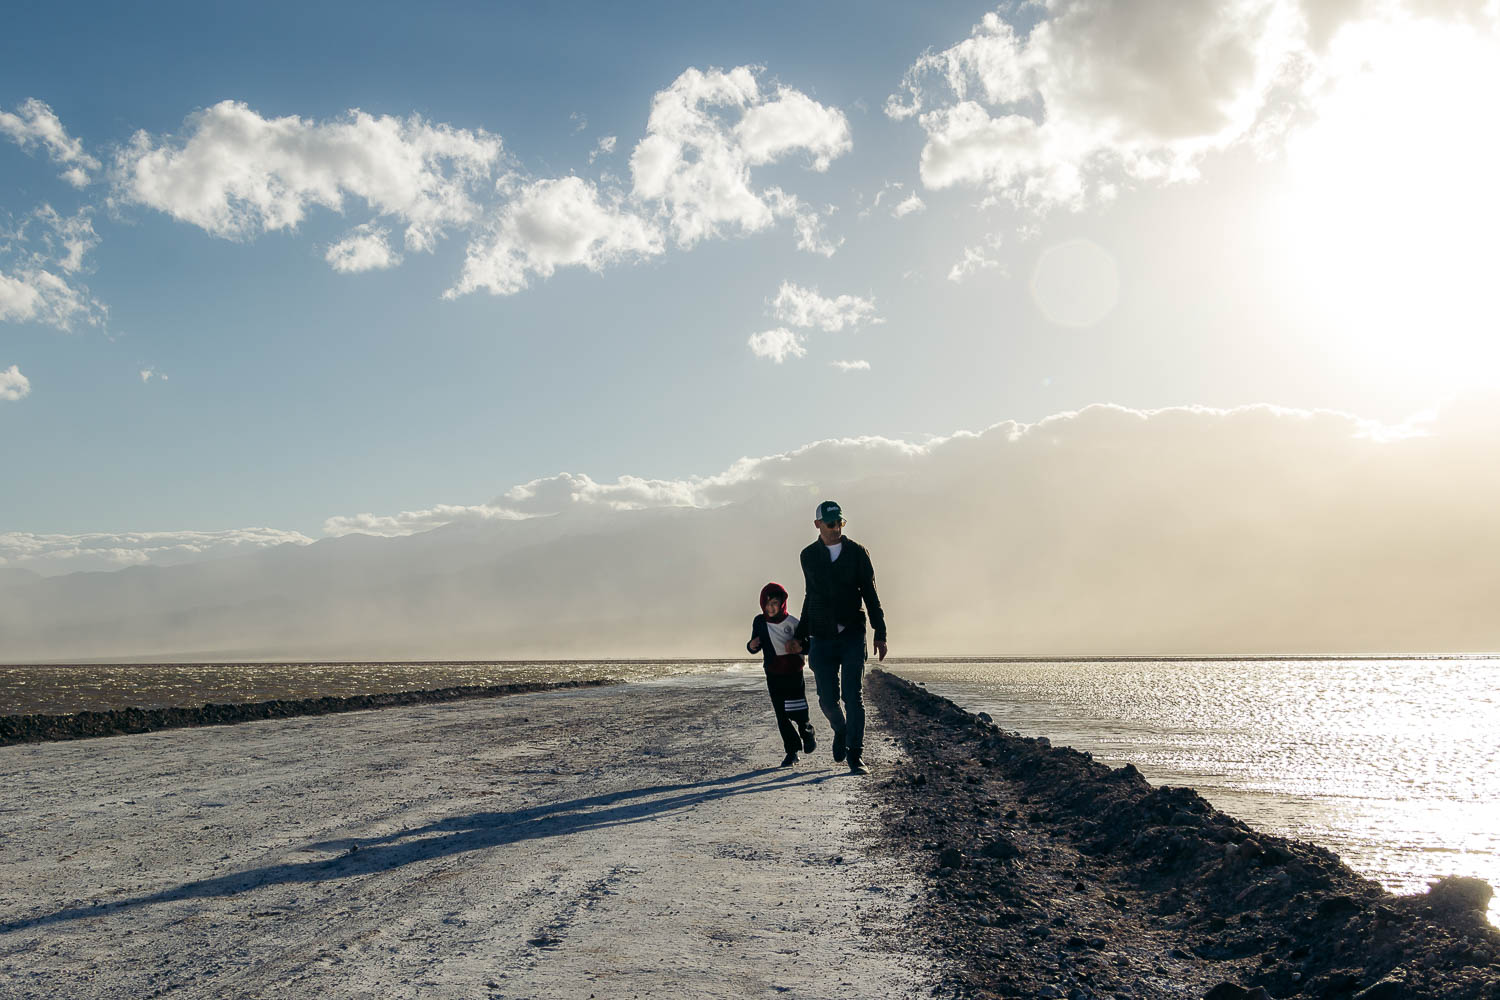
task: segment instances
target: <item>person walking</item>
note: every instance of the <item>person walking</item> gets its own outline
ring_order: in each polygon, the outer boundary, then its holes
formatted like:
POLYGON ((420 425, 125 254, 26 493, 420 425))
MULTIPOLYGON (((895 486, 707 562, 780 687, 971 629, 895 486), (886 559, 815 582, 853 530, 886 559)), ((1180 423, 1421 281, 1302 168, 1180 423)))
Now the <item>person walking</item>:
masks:
POLYGON ((851 774, 868 774, 863 758, 864 712, 862 687, 866 650, 866 611, 873 634, 873 645, 881 662, 887 654, 886 622, 875 586, 874 569, 867 549, 842 533, 845 520, 839 503, 827 499, 816 507, 814 524, 820 537, 801 551, 800 561, 806 585, 802 612, 789 653, 807 649, 820 706, 833 731, 832 754, 836 762, 847 760, 851 774))

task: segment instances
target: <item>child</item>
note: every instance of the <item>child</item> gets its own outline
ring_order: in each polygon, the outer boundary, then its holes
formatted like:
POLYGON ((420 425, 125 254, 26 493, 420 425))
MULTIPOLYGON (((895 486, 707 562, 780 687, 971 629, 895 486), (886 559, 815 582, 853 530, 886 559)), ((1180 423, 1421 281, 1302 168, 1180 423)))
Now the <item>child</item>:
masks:
POLYGON ((786 652, 787 643, 792 639, 799 620, 786 613, 787 592, 779 583, 767 583, 760 593, 760 603, 763 613, 754 618, 747 651, 762 651, 768 688, 786 753, 780 767, 789 767, 798 762, 798 749, 811 753, 817 745, 810 722, 803 675, 802 655, 786 652))

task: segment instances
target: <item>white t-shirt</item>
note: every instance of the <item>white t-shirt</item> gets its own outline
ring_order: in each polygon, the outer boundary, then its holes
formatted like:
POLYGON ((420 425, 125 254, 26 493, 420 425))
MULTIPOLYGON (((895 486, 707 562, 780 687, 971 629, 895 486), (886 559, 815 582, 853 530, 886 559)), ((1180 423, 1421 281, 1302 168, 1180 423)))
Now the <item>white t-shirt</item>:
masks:
POLYGON ((793 639, 799 620, 795 616, 788 615, 780 622, 773 622, 769 620, 765 621, 773 652, 777 655, 785 655, 787 651, 787 643, 793 639))
MULTIPOLYGON (((837 560, 840 556, 843 542, 841 541, 831 546, 827 546, 831 562, 837 560)), ((841 625, 837 625, 837 631, 841 632, 845 630, 845 626, 841 625)))

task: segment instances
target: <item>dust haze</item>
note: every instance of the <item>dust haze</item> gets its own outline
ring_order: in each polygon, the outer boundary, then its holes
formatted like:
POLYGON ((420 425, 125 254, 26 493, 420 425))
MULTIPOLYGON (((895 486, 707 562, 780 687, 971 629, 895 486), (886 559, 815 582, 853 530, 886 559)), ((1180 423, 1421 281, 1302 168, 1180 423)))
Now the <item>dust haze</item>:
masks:
POLYGON ((1493 459, 1500 408, 1488 401, 1453 405, 1426 421, 1389 429, 1343 414, 1274 408, 1133 410, 1101 405, 1027 425, 1007 423, 918 445, 877 438, 818 442, 789 454, 739 461, 721 475, 676 483, 630 479, 603 485, 572 475, 514 488, 487 506, 441 507, 443 526, 392 537, 358 533, 356 520, 329 519, 349 534, 195 563, 38 577, 13 568, 0 574, 0 661, 88 658, 288 659, 733 657, 741 655, 760 586, 777 579, 802 603, 797 551, 813 539, 812 510, 819 499, 837 498, 848 513, 847 533, 872 551, 894 655, 1084 655, 1479 652, 1500 649, 1493 595, 1500 590, 1500 474, 1493 459))

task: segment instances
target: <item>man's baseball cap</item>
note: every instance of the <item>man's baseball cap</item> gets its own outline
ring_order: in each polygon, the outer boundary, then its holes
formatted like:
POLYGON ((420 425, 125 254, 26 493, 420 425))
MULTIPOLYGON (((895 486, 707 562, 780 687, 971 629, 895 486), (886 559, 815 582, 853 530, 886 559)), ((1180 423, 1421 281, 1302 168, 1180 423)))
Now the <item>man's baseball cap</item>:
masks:
POLYGON ((829 500, 821 503, 817 506, 814 519, 828 525, 835 525, 844 519, 840 506, 837 502, 829 500))

